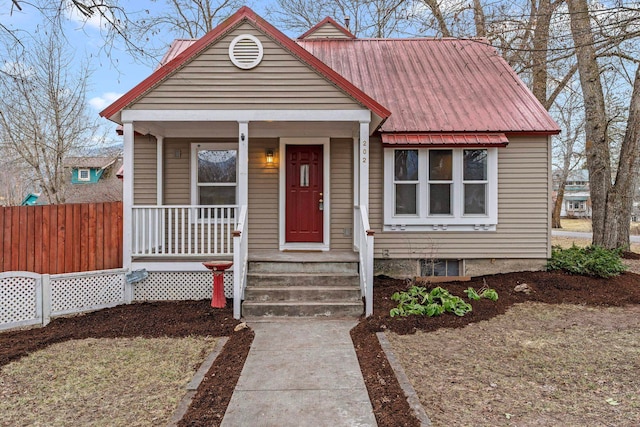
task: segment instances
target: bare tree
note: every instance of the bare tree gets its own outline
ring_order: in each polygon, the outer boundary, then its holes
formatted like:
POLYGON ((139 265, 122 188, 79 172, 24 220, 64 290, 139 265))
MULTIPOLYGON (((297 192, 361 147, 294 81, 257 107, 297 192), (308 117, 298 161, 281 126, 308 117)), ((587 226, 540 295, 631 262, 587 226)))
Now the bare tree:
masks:
POLYGON ((10 157, 0 149, 0 155, 3 160, 0 160, 0 206, 16 206, 20 204, 29 193, 34 191, 33 183, 30 178, 30 175, 22 163, 11 161, 10 157))
POLYGON ((581 93, 571 90, 567 96, 563 96, 560 104, 555 106, 554 114, 561 128, 566 130, 561 134, 553 138, 553 154, 554 183, 557 187, 552 212, 552 228, 561 228, 561 213, 567 180, 570 173, 581 165, 584 159, 584 148, 583 144, 584 138, 584 115, 582 111, 581 93))
POLYGON ((74 58, 66 46, 57 26, 53 24, 48 31, 41 33, 30 43, 22 40, 23 50, 13 50, 5 54, 4 75, 0 82, 0 141, 5 152, 15 161, 28 166, 35 184, 50 203, 64 203, 65 179, 63 161, 66 156, 79 148, 93 143, 97 130, 97 119, 92 118, 87 108, 85 93, 89 72, 86 64, 78 68, 72 65, 74 58))
POLYGON ((341 23, 347 16, 349 20, 349 30, 355 35, 361 37, 373 37, 380 38, 404 34, 405 30, 412 24, 412 19, 416 14, 417 6, 415 1, 400 0, 276 0, 275 5, 267 8, 268 16, 282 28, 302 34, 307 30, 327 16, 332 17, 341 23))
POLYGON ((636 71, 634 89, 631 97, 627 130, 621 147, 615 180, 612 184, 611 149, 608 130, 608 120, 605 104, 605 97, 601 80, 601 68, 597 61, 596 42, 591 23, 591 14, 586 0, 568 0, 571 23, 571 30, 576 49, 576 54, 584 102, 585 114, 586 156, 589 173, 591 197, 593 206, 592 213, 593 244, 608 248, 629 247, 629 225, 633 191, 637 175, 640 122, 640 68, 636 71))

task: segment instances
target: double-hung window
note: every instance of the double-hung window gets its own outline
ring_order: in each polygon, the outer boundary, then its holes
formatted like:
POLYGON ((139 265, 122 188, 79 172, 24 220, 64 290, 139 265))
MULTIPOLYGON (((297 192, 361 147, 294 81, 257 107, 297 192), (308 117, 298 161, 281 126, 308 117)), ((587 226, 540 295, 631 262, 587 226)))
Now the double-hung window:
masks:
POLYGON ((384 188, 385 198, 384 209, 385 229, 390 231, 399 230, 494 230, 497 223, 497 148, 420 148, 385 148, 384 159, 385 184, 384 188))
POLYGON ((214 206, 227 205, 235 205, 237 201, 237 144, 219 144, 201 143, 199 144, 192 144, 191 155, 192 170, 191 175, 191 199, 193 205, 210 205, 214 206))

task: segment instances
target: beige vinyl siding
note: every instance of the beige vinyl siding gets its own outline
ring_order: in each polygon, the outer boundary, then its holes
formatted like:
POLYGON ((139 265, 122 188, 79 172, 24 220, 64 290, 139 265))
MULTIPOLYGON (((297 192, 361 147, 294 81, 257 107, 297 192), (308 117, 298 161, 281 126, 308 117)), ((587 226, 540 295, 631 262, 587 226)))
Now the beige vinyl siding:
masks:
MULTIPOLYGON (((249 246, 250 250, 278 250, 279 244, 279 167, 265 167, 265 153, 268 148, 274 149, 276 162, 280 166, 281 156, 278 152, 278 139, 251 139, 249 146, 249 246)), ((353 225, 352 213, 353 207, 353 180, 352 139, 332 139, 330 147, 330 173, 331 221, 330 246, 331 250, 352 250, 352 237, 344 235, 344 228, 352 229, 353 225)))
MULTIPOLYGON (((156 185, 157 175, 157 147, 155 138, 150 138, 146 136, 136 136, 134 140, 134 180, 133 201, 134 205, 157 205, 157 189, 156 185)), ((128 179, 125 175, 124 180, 128 179)))
POLYGON ((330 38, 335 39, 350 39, 349 37, 333 25, 329 23, 325 23, 325 24, 321 26, 311 33, 304 38, 307 39, 330 38))
POLYGON ((348 237, 344 235, 344 229, 348 229, 352 231, 353 225, 353 139, 331 139, 330 150, 330 195, 331 207, 330 218, 331 222, 330 245, 331 250, 352 250, 353 246, 353 238, 351 233, 348 237))
POLYGON ((226 110, 245 109, 359 109, 363 107, 261 32, 245 22, 218 41, 131 106, 132 109, 222 109, 226 110), (257 67, 250 70, 242 70, 235 67, 231 62, 228 55, 228 48, 233 38, 242 34, 253 34, 263 43, 264 53, 263 60, 257 67))
POLYGON ((164 204, 171 205, 191 205, 190 172, 190 140, 180 139, 170 139, 168 138, 164 140, 164 187, 163 191, 164 197, 164 204), (179 152, 179 157, 176 156, 179 152))
POLYGON ((390 258, 547 258, 549 248, 549 219, 550 205, 549 182, 549 143, 546 137, 521 137, 511 138, 507 148, 498 148, 498 223, 496 232, 383 232, 383 174, 382 147, 379 139, 371 142, 370 198, 371 224, 375 231, 375 258, 382 258, 384 249, 388 250, 390 258))
POLYGON ((279 142, 277 138, 269 139, 250 138, 249 143, 249 175, 248 179, 249 191, 249 209, 248 213, 249 233, 249 250, 279 250, 279 223, 278 219, 279 211, 279 189, 278 185, 279 179, 279 170, 277 166, 267 167, 265 161, 265 151, 273 148, 276 166, 280 161, 278 150, 279 142))

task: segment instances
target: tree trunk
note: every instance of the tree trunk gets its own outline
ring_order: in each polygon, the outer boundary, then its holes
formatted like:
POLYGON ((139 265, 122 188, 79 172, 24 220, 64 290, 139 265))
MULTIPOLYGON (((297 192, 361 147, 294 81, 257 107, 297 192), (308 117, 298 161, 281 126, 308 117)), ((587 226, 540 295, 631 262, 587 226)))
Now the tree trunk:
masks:
POLYGON ((485 17, 481 2, 480 0, 473 0, 474 17, 474 21, 476 30, 476 37, 486 37, 487 35, 485 20, 485 17))
POLYGON ((596 58, 593 34, 591 30, 589 12, 586 0, 567 0, 570 15, 572 36, 576 47, 576 56, 584 100, 585 116, 586 121, 585 126, 586 142, 585 146, 592 204, 592 216, 593 244, 607 247, 611 247, 606 235, 610 230, 606 229, 612 224, 607 219, 607 212, 608 194, 611 187, 611 177, 610 154, 606 129, 607 123, 604 96, 600 78, 600 71, 596 58))
POLYGON ((532 91, 534 95, 543 105, 547 105, 548 67, 548 61, 547 57, 548 51, 550 25, 553 9, 550 0, 540 0, 538 7, 538 12, 536 18, 533 40, 533 50, 531 54, 532 68, 532 91))
POLYGON ((552 228, 556 228, 558 229, 562 228, 561 223, 561 214, 562 204, 564 200, 564 195, 566 183, 566 178, 560 182, 557 192, 556 199, 554 203, 552 214, 552 228))
MULTIPOLYGON (((630 102, 629 113, 625 135, 622 144, 616 180, 610 196, 607 201, 607 223, 615 221, 616 236, 609 246, 628 249, 630 245, 629 235, 630 229, 630 221, 634 192, 637 182, 638 160, 640 148, 640 65, 636 71, 633 91, 630 102)), ((611 241, 615 236, 610 236, 611 241)))

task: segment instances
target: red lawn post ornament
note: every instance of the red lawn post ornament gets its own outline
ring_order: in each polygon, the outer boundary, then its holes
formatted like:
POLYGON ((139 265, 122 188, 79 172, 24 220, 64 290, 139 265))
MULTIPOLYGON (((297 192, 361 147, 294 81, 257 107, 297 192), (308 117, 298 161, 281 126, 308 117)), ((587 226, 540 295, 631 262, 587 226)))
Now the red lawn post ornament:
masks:
POLYGON ((232 261, 209 261, 201 263, 207 268, 213 272, 213 285, 211 306, 214 308, 224 308, 226 305, 226 300, 224 294, 224 281, 223 279, 224 271, 231 267, 233 263, 232 261))

